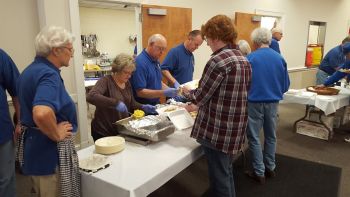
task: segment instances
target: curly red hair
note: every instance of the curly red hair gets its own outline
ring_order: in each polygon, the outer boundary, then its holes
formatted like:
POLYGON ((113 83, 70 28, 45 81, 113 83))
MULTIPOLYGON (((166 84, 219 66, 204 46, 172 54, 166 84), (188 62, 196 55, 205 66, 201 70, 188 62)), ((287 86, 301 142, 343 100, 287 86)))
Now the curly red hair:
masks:
POLYGON ((207 38, 216 39, 220 40, 226 43, 234 44, 236 40, 237 36, 237 31, 233 23, 233 22, 228 16, 224 15, 217 15, 208 20, 207 23, 201 26, 201 33, 203 38, 207 38))

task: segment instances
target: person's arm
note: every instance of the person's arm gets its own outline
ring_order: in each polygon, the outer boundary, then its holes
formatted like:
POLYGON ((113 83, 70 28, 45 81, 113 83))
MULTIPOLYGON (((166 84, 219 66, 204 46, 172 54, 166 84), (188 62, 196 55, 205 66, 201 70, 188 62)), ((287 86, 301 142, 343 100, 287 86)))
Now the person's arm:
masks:
POLYGON ((164 90, 160 90, 144 89, 138 89, 140 90, 136 90, 137 96, 143 98, 161 98, 159 97, 164 96, 164 90))
POLYGON ((168 70, 162 70, 162 73, 164 77, 165 77, 168 82, 170 82, 171 85, 175 85, 173 84, 177 81, 176 80, 171 74, 168 70))
MULTIPOLYGON (((105 94, 108 90, 108 80, 110 80, 106 77, 102 77, 104 78, 99 79, 95 85, 89 92, 86 96, 87 102, 88 102, 98 107, 111 108, 115 108, 115 107, 119 101, 115 98, 113 98, 105 96, 105 94)), ((111 86, 114 87, 116 86, 111 86)))
POLYGON ((197 106, 199 107, 203 106, 206 102, 210 100, 214 93, 220 85, 225 76, 224 75, 215 65, 216 63, 210 60, 207 64, 208 68, 206 73, 204 73, 199 83, 199 87, 192 93, 197 106))
POLYGON ((14 107, 17 120, 18 120, 15 126, 15 138, 17 138, 21 132, 20 116, 20 107, 19 102, 17 97, 12 97, 12 102, 14 107))
POLYGON ((33 107, 33 119, 35 123, 41 132, 47 136, 52 140, 56 142, 60 141, 66 138, 67 137, 72 135, 72 131, 73 127, 69 122, 65 121, 57 124, 56 117, 54 112, 50 107, 43 105, 37 105, 33 107))

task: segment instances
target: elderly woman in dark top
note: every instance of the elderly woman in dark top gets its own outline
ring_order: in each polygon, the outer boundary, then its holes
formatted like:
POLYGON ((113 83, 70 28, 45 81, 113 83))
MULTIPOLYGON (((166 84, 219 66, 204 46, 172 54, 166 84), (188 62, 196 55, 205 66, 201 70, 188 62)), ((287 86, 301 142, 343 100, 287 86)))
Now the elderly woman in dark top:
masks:
POLYGON ((91 124, 91 134, 95 142, 99 138, 110 136, 118 135, 117 128, 112 124, 118 120, 125 118, 129 116, 129 111, 132 111, 136 109, 141 109, 148 113, 155 113, 155 107, 151 105, 143 105, 135 101, 133 96, 131 84, 129 83, 129 79, 136 68, 133 57, 125 54, 118 54, 112 64, 112 74, 101 78, 87 95, 87 101, 96 106, 95 114, 91 124))

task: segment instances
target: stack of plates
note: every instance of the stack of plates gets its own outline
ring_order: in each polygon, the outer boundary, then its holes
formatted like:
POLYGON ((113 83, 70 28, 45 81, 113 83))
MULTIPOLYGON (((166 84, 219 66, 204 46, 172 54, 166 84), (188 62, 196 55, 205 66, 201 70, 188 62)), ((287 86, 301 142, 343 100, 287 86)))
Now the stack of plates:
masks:
POLYGON ((112 136, 110 137, 106 137, 98 139, 95 143, 95 149, 96 153, 105 154, 111 154, 116 153, 122 151, 125 147, 125 139, 122 137, 116 136, 112 136))

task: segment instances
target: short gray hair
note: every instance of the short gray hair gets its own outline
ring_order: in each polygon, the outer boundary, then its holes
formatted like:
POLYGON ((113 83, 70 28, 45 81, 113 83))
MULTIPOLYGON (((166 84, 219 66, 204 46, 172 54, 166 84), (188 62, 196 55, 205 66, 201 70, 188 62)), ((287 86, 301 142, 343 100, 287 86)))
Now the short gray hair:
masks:
POLYGON ((242 54, 246 56, 247 55, 250 53, 251 53, 251 49, 249 43, 245 40, 239 40, 237 43, 238 46, 240 51, 242 52, 242 54))
POLYGON ((272 34, 277 33, 283 33, 281 28, 277 27, 273 28, 272 27, 271 32, 272 34))
POLYGON ((153 34, 153 35, 149 37, 148 41, 148 45, 150 45, 152 43, 159 41, 166 41, 166 39, 163 35, 159 34, 153 34))
POLYGON ((50 27, 46 27, 39 32, 35 39, 35 43, 36 55, 47 57, 50 53, 53 47, 61 47, 73 42, 74 38, 72 34, 65 29, 61 27, 53 26, 48 26, 50 27))
POLYGON ((256 28, 256 30, 255 28, 251 34, 251 38, 252 42, 259 46, 262 46, 260 45, 265 44, 270 45, 272 37, 271 31, 266 28, 256 28))
POLYGON ((113 74, 114 73, 118 73, 120 72, 125 68, 132 68, 134 71, 136 68, 134 58, 130 55, 128 55, 124 53, 121 53, 116 56, 111 65, 113 74))

